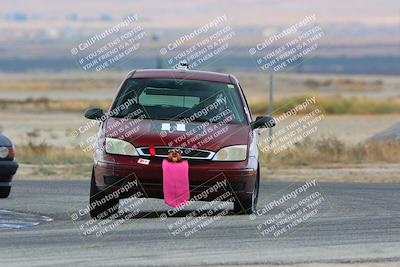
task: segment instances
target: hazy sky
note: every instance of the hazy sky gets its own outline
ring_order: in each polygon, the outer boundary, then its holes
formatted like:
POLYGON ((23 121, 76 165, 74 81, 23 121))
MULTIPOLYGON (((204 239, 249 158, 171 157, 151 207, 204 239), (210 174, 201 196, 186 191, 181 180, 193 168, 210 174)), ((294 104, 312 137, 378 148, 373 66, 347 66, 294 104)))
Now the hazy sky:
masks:
POLYGON ((249 26, 262 26, 286 24, 294 23, 306 15, 315 14, 320 23, 359 23, 371 25, 393 25, 400 22, 400 1, 396 0, 308 0, 224 0, 220 1, 210 0, 150 0, 141 1, 123 0, 102 1, 94 0, 0 0, 0 15, 3 19, 8 16, 18 13, 25 14, 29 17, 29 23, 40 23, 51 20, 56 26, 63 22, 68 15, 76 14, 80 20, 92 21, 103 15, 111 16, 115 21, 129 14, 137 14, 142 23, 157 27, 181 27, 186 26, 191 27, 205 21, 209 18, 226 13, 232 25, 249 26))

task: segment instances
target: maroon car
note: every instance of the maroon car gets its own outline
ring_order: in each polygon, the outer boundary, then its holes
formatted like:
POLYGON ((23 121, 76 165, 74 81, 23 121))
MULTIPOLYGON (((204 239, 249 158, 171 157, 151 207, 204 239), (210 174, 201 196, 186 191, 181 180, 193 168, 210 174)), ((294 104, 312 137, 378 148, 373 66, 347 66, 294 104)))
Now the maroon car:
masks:
MULTIPOLYGON (((141 189, 145 198, 163 198, 163 178, 161 165, 171 149, 177 149, 189 163, 189 181, 191 197, 206 189, 214 183, 225 179, 230 183, 224 189, 234 194, 234 212, 249 214, 255 211, 258 197, 260 173, 259 168, 259 157, 257 145, 258 135, 257 127, 272 127, 276 124, 270 116, 260 117, 253 121, 244 95, 237 79, 232 75, 209 72, 186 70, 137 70, 129 73, 119 89, 108 112, 104 114, 101 109, 93 108, 86 111, 85 118, 100 120, 100 128, 94 150, 94 163, 92 175, 90 205, 92 218, 104 213, 108 216, 119 211, 109 208, 118 204, 119 199, 131 196, 141 189), (136 178, 141 186, 122 191, 120 189, 136 178), (118 195, 112 193, 118 191, 118 195)), ((206 200, 210 201, 216 197, 210 194, 206 200)))

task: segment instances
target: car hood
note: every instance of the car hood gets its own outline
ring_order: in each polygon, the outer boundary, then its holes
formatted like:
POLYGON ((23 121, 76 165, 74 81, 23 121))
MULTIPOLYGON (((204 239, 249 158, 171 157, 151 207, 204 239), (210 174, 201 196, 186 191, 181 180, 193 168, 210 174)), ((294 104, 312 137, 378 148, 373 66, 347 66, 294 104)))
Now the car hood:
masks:
POLYGON ((118 138, 130 142, 136 147, 148 147, 149 145, 175 147, 188 147, 213 151, 217 151, 221 148, 226 146, 242 144, 248 144, 249 133, 252 129, 247 125, 207 123, 197 122, 187 123, 183 125, 175 121, 155 120, 144 120, 138 121, 112 117, 107 119, 105 127, 105 137, 118 138))
POLYGON ((11 141, 6 137, 4 135, 0 134, 0 146, 11 147, 12 145, 11 141))

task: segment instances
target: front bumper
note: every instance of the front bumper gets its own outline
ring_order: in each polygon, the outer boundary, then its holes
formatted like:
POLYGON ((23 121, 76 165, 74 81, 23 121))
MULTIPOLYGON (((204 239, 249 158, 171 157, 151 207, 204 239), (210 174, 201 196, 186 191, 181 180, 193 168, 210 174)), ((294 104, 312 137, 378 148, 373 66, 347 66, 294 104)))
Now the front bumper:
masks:
MULTIPOLYGON (((97 187, 102 190, 114 191, 131 181, 137 179, 139 183, 137 190, 133 189, 123 197, 128 197, 138 191, 142 191, 145 196, 153 198, 163 198, 163 188, 162 159, 158 158, 151 159, 149 165, 137 164, 138 157, 132 157, 114 156, 109 158, 113 160, 99 162, 94 166, 94 171, 97 187)), ((234 193, 238 198, 243 199, 251 198, 256 179, 258 163, 254 157, 249 160, 238 162, 217 162, 201 160, 195 161, 196 160, 189 161, 189 177, 190 195, 193 197, 213 186, 218 182, 222 182, 226 179, 226 186, 224 186, 224 192, 228 191, 234 193)), ((212 200, 221 195, 223 191, 219 191, 214 194, 210 194, 206 200, 212 200)))
POLYGON ((15 174, 18 168, 18 163, 14 161, 0 161, 0 186, 6 186, 10 184, 12 180, 12 178, 15 174))

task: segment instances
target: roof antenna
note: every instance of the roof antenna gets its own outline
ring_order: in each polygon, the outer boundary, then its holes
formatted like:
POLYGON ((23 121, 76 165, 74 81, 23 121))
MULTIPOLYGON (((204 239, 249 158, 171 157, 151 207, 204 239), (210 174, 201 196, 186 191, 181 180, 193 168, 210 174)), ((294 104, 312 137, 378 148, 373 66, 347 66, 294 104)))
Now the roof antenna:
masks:
POLYGON ((182 60, 180 61, 179 62, 179 63, 177 67, 177 69, 186 70, 190 69, 189 68, 189 65, 187 61, 188 60, 182 60))

